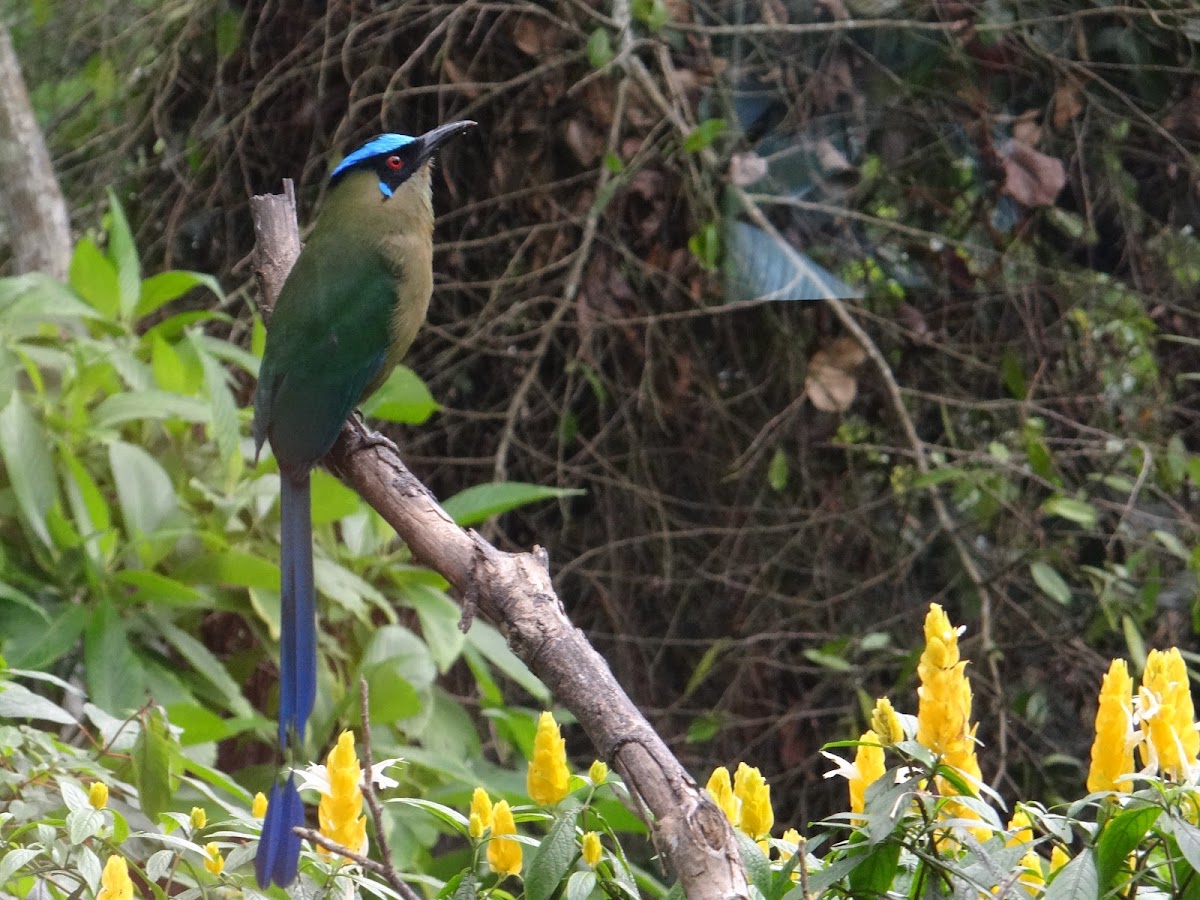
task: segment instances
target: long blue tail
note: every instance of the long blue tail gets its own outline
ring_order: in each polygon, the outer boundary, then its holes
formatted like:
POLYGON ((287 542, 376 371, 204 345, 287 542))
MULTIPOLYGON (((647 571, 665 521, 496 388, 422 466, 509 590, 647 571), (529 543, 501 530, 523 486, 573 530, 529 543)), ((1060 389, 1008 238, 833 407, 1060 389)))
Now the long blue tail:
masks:
MULTIPOLYGON (((316 643, 315 592, 313 571, 310 476, 306 472, 297 478, 281 473, 281 616, 279 734, 280 747, 285 759, 289 759, 302 749, 307 722, 315 702, 316 682, 316 643)), ((301 841, 292 828, 304 825, 304 808, 292 775, 286 782, 278 779, 272 788, 256 858, 256 874, 259 885, 264 889, 272 882, 284 888, 297 877, 301 841)))
POLYGON ((279 731, 280 748, 288 749, 291 729, 295 731, 294 739, 302 744, 308 719, 314 705, 316 689, 316 632, 312 540, 310 477, 307 471, 297 478, 281 474, 281 567, 282 573, 281 618, 279 731))
POLYGON ((301 842, 300 837, 294 833, 293 828, 304 825, 305 819, 302 801, 295 785, 293 774, 286 782, 278 781, 273 785, 268 803, 268 807, 255 860, 256 876, 259 886, 265 890, 272 882, 282 887, 289 885, 297 877, 301 842))

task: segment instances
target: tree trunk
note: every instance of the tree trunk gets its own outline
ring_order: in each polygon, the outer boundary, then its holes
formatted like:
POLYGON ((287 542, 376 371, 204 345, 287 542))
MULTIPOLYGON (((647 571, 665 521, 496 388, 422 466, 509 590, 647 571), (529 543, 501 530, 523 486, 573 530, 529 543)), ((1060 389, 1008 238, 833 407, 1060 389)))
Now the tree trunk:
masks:
POLYGON ((63 281, 67 277, 72 248, 68 212, 44 141, 35 118, 8 29, 0 25, 0 174, 0 206, 4 211, 13 257, 14 274, 41 271, 63 281))

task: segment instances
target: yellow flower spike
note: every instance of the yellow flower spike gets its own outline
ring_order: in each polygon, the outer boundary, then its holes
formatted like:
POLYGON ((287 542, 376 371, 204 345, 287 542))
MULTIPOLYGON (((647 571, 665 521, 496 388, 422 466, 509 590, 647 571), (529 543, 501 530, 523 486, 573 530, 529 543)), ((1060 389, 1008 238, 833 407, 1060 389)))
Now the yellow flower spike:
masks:
POLYGON ((207 871, 214 875, 219 875, 223 872, 225 865, 225 860, 217 843, 210 842, 205 845, 205 853, 204 866, 207 871))
POLYGON ((796 847, 799 847, 801 841, 801 837, 798 831, 794 828, 788 828, 783 834, 781 840, 785 843, 790 844, 796 847))
POLYGON ((253 800, 251 812, 253 817, 259 819, 265 818, 268 805, 268 800, 263 792, 257 792, 253 800))
POLYGON ((190 821, 193 828, 197 830, 205 828, 207 823, 206 811, 200 807, 192 807, 190 814, 190 821))
POLYGON ((486 831, 487 827, 477 812, 472 811, 469 815, 468 824, 468 832, 470 837, 474 840, 480 839, 486 831))
POLYGON ((1051 874, 1055 873, 1070 861, 1069 855, 1060 846, 1055 845, 1052 850, 1050 859, 1049 868, 1051 874))
POLYGON ((904 731, 898 715, 888 698, 879 698, 871 714, 871 730, 875 732, 882 744, 886 747, 900 742, 905 739, 904 731))
POLYGON ((1197 754, 1200 749, 1200 732, 1197 731, 1186 666, 1177 647, 1166 651, 1152 650, 1148 655, 1139 696, 1139 703, 1143 736, 1139 751, 1145 766, 1156 766, 1160 775, 1177 782, 1187 781, 1197 766, 1197 754))
POLYGON ((570 774, 567 765, 564 740, 561 736, 559 726, 550 712, 543 712, 539 717, 534 744, 533 757, 529 764, 527 779, 527 791, 534 802, 543 806, 552 806, 562 800, 568 792, 570 774))
POLYGON ((500 799, 494 806, 492 812, 492 837, 487 846, 487 857, 489 865, 494 872, 503 875, 520 875, 522 863, 522 847, 520 843, 505 836, 516 834, 516 828, 508 802, 500 799))
POLYGON ((603 784, 607 779, 609 771, 607 764, 600 760, 595 760, 591 765, 588 772, 589 780, 595 785, 603 784))
MULTIPOLYGON (((347 730, 342 732, 337 743, 328 755, 326 765, 329 781, 329 792, 322 794, 318 809, 319 829, 324 836, 357 853, 364 853, 367 845, 366 830, 366 816, 362 815, 363 799, 361 790, 362 772, 354 747, 353 733, 347 730)), ((320 848, 323 854, 328 855, 328 851, 320 848)))
POLYGON ((857 774, 848 779, 851 812, 860 813, 865 810, 865 795, 867 788, 883 776, 886 770, 883 750, 878 737, 873 730, 868 730, 859 737, 861 744, 857 747, 853 766, 857 774))
MULTIPOLYGON (((918 664, 918 714, 917 741, 966 777, 968 783, 981 783, 981 774, 975 750, 975 735, 977 726, 971 724, 972 691, 965 672, 967 662, 960 658, 958 639, 961 630, 953 627, 940 605, 933 603, 924 623, 926 645, 918 664)), ((960 818, 979 818, 979 814, 962 803, 947 804, 947 815, 960 818)), ((958 793, 954 785, 940 777, 937 781, 938 791, 945 796, 952 796, 958 793)), ((990 834, 987 829, 975 829, 976 837, 985 841, 990 834)))
POLYGON ((770 797, 770 787, 766 782, 758 768, 748 766, 744 762, 739 764, 733 778, 733 794, 740 801, 740 817, 737 825, 746 834, 756 840, 768 835, 774 823, 774 817, 770 797))
POLYGON ((740 804, 738 799, 734 796, 729 771, 725 766, 715 768, 706 786, 706 790, 715 803, 725 814, 732 825, 736 826, 740 820, 739 810, 740 804))
POLYGON ((88 802, 95 810, 102 810, 106 808, 109 797, 109 790, 107 785, 103 782, 97 781, 90 786, 88 794, 88 802))
POLYGON ((1031 848, 1022 858, 1019 864, 1022 870, 1018 880, 1020 884, 1029 889, 1036 894, 1040 894, 1045 886, 1045 880, 1042 870, 1042 858, 1031 848))
POLYGON ((1088 792, 1128 790, 1132 785, 1129 775, 1134 771, 1133 748, 1136 742, 1133 708, 1133 683, 1124 659, 1113 659, 1102 681, 1095 723, 1095 737, 1091 752, 1091 761, 1087 782, 1088 792))
POLYGON ((133 887, 128 871, 126 860, 121 856, 113 854, 107 861, 102 873, 100 890, 97 894, 97 900, 133 900, 133 887))
POLYGON ((493 805, 485 789, 477 786, 473 791, 470 809, 470 814, 477 816, 484 830, 492 825, 493 805))
POLYGON ((1032 842, 1034 838, 1032 824, 1027 812, 1023 809, 1017 809, 1014 813, 1008 824, 1009 835, 1006 841, 1006 846, 1016 846, 1032 842))
POLYGON ((602 845, 598 834, 592 830, 584 834, 582 840, 582 855, 584 860, 589 867, 594 869, 600 860, 602 853, 602 845))

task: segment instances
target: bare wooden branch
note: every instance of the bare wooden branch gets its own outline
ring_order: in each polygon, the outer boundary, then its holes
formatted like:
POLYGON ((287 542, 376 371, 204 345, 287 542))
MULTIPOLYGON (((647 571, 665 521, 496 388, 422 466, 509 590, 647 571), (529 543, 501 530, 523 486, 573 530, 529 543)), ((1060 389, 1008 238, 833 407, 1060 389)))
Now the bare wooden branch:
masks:
POLYGON ((67 278, 72 249, 68 211, 42 135, 35 118, 8 29, 0 24, 0 174, 0 207, 4 212, 13 253, 15 274, 40 271, 62 281, 67 278))
POLYGON ((294 184, 291 179, 284 179, 284 195, 257 195, 251 198, 251 210, 256 240, 253 261, 255 275, 260 287, 260 312, 268 325, 276 299, 301 249, 300 235, 295 204, 294 184))
MULTIPOLYGON (((662 859, 675 871, 688 898, 727 900, 748 897, 748 888, 731 825, 664 744, 619 685, 605 661, 570 622, 552 584, 546 556, 543 550, 515 554, 502 552, 474 532, 459 527, 401 461, 394 448, 351 419, 325 462, 393 526, 418 561, 442 573, 460 598, 465 598, 505 634, 513 650, 577 719, 603 758, 619 772, 640 807, 649 811, 652 836, 662 859)), ((258 242, 255 265, 266 309, 272 306, 282 281, 268 280, 264 273, 290 269, 299 248, 298 236, 275 245, 264 245, 289 224, 295 230, 294 204, 256 197, 252 204, 258 242)))

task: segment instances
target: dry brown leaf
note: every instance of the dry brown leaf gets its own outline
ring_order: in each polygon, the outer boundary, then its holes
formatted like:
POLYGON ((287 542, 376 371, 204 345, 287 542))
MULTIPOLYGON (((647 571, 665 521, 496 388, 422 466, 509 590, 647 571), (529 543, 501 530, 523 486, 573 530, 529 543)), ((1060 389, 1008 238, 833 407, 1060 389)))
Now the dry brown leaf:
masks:
POLYGON ((1013 140, 1031 146, 1036 145, 1041 135, 1041 126, 1036 122, 1037 111, 1033 110, 1022 114, 1013 125, 1013 140))
POLYGON ((516 47, 529 56, 538 57, 553 45, 557 29, 540 17, 534 16, 522 16, 516 22, 513 28, 512 37, 516 47))
POLYGON ((732 156, 729 168, 730 178, 733 184, 740 187, 745 187, 753 184, 765 176, 768 170, 768 164, 766 160, 754 153, 737 153, 732 156))
POLYGON ((817 350, 811 358, 805 380, 805 394, 816 409, 825 412, 844 412, 850 407, 857 393, 857 381, 854 372, 866 357, 866 353, 858 343, 849 337, 840 337, 826 347, 817 350))
POLYGON ((565 132, 565 141, 581 165, 588 167, 592 166, 601 156, 604 150, 605 143, 603 137, 588 126, 583 124, 577 119, 573 119, 568 122, 565 132))
POLYGON ((1048 206, 1053 204, 1066 182, 1065 169, 1061 161, 1042 153, 1019 141, 1009 140, 999 147, 1005 177, 1002 192, 1026 207, 1048 206))
POLYGON ((1057 87, 1054 94, 1052 122, 1055 128, 1061 128, 1068 122, 1073 119, 1083 111, 1083 105, 1082 94, 1077 84, 1069 81, 1057 87))

